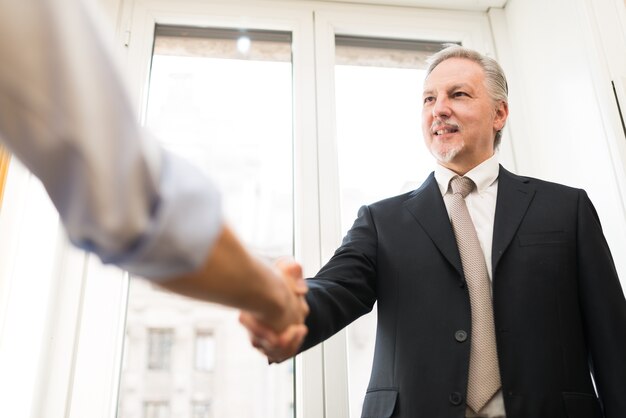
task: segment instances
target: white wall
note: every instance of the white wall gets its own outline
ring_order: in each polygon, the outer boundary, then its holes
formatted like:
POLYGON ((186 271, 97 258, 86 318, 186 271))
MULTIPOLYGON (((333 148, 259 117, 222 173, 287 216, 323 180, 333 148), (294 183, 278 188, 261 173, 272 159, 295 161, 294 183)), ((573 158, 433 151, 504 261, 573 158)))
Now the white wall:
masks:
POLYGON ((94 2, 100 10, 103 15, 112 28, 116 28, 118 24, 119 16, 122 5, 128 1, 122 0, 94 0, 94 2))
MULTIPOLYGON (((600 31, 600 25, 620 26, 621 20, 597 22, 592 3, 587 0, 509 0, 504 10, 490 12, 497 52, 508 75, 511 95, 510 138, 504 138, 513 142, 518 173, 586 189, 598 211, 624 287, 626 287, 626 259, 621 255, 626 254, 626 194, 624 190, 624 166, 626 159, 621 153, 625 140, 612 95, 609 63, 602 59, 604 46, 597 35, 600 31)), ((597 4, 616 6, 615 0, 593 0, 597 4)), ((621 49, 616 56, 618 61, 626 59, 625 50, 621 49)))

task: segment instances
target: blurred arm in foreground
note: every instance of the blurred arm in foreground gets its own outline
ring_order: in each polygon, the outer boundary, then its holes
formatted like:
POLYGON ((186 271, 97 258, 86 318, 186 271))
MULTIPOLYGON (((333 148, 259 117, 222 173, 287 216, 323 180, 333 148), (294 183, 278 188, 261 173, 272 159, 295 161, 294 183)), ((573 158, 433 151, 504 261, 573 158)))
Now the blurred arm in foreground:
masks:
POLYGON ((288 324, 302 324, 307 308, 302 296, 306 287, 300 277, 284 276, 252 257, 223 223, 219 193, 208 178, 187 162, 165 151, 140 127, 108 45, 102 35, 101 24, 87 3, 79 0, 0 0, 0 139, 43 183, 60 215, 72 244, 97 254, 103 262, 113 264, 184 295, 248 310, 276 330, 284 329, 288 324))

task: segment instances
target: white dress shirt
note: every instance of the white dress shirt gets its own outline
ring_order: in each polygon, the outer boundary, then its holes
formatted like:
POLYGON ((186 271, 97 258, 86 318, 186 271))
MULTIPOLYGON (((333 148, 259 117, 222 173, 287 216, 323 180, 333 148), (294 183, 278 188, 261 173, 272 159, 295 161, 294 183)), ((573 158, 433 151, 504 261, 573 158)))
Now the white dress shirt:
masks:
MULTIPOLYGON (((492 279, 492 264, 491 260, 493 233, 498 185, 499 165, 497 153, 465 174, 465 176, 473 180, 477 187, 465 198, 469 213, 477 233, 479 242, 486 262, 489 278, 492 279)), ((501 390, 499 390, 490 401, 483 408, 477 416, 468 407, 466 417, 504 418, 504 404, 501 390)), ((450 180, 458 174, 438 164, 435 169, 435 177, 443 197, 447 193, 450 180)))
POLYGON ((222 227, 219 195, 209 180, 188 163, 166 152, 140 127, 106 43, 98 30, 101 23, 95 19, 86 2, 75 0, 0 0, 0 139, 43 183, 59 213, 72 242, 83 249, 94 252, 106 263, 113 263, 135 274, 157 280, 194 270, 203 263, 222 227))

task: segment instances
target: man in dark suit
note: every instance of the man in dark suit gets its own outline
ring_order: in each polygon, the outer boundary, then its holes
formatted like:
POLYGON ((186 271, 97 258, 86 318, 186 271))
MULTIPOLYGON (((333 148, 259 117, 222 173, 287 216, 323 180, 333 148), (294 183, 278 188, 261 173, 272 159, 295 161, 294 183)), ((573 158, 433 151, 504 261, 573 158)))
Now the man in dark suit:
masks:
POLYGON ((328 338, 378 304, 378 322, 373 369, 361 417, 444 418, 482 417, 495 418, 622 418, 626 416, 626 301, 595 210, 585 191, 510 173, 499 165, 495 153, 508 113, 506 81, 501 67, 492 59, 460 46, 451 46, 433 56, 424 85, 423 133, 427 145, 439 164, 418 190, 362 207, 354 224, 333 257, 309 283, 309 333, 304 341, 276 335, 244 313, 240 320, 251 330, 252 342, 274 361, 281 361, 328 338), (458 191, 458 183, 470 185, 465 192, 458 191))

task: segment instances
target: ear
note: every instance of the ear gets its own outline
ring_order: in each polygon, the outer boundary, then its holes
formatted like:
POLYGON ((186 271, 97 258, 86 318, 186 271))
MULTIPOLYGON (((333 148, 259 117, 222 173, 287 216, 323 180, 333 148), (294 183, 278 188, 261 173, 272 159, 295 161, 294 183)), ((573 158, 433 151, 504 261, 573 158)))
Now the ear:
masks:
POLYGON ((495 114, 494 123, 494 131, 498 131, 502 130, 505 125, 507 119, 509 114, 508 103, 501 100, 497 105, 495 114))

